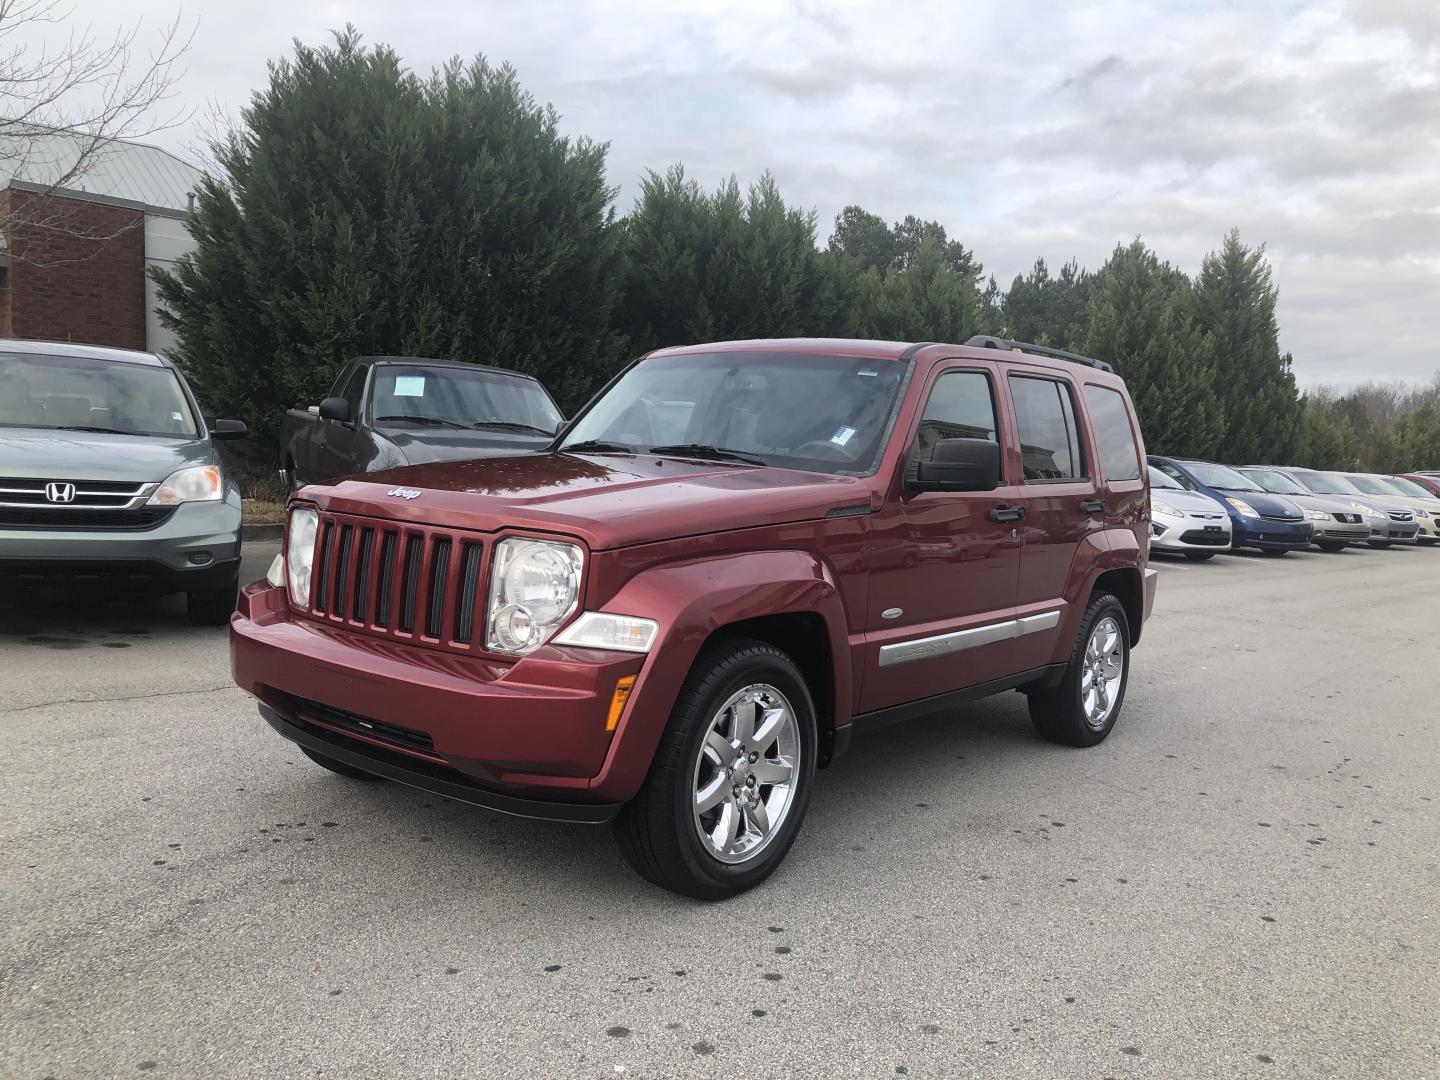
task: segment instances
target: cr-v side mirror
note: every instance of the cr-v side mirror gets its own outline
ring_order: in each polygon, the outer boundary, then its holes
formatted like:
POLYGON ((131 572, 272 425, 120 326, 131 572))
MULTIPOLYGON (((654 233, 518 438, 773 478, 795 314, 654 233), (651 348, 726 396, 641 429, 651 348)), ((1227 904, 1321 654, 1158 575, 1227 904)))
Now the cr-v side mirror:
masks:
POLYGON ((913 491, 990 491, 999 486, 1000 472, 1000 446, 996 442, 980 439, 954 438, 939 440, 933 448, 932 459, 928 462, 916 462, 914 475, 906 482, 907 489, 913 491))
POLYGON ((319 407, 319 414, 321 418, 347 424, 351 419, 348 401, 341 397, 328 397, 323 399, 319 407))

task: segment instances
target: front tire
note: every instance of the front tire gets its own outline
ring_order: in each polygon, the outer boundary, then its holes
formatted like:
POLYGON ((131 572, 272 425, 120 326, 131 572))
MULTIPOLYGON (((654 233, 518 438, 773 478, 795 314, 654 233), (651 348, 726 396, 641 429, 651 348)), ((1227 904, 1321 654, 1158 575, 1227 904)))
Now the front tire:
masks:
POLYGON ((1028 695, 1029 713, 1038 734, 1050 741, 1077 747, 1091 747, 1106 739, 1120 714, 1128 682, 1130 647, 1128 621, 1124 607, 1114 595, 1103 592, 1093 598, 1084 615, 1066 671, 1058 687, 1030 691, 1028 695))
POLYGON ((1387 549, 1392 546, 1390 541, 1383 541, 1371 540, 1366 543, 1374 549, 1383 550, 1387 549))
POLYGON ((1324 552, 1334 553, 1342 551, 1347 545, 1342 542, 1320 542, 1316 545, 1324 552))
POLYGON ((1260 549, 1260 553, 1264 556, 1274 558, 1287 556, 1291 553, 1289 549, 1271 549, 1260 549))
POLYGON ((749 639, 734 639, 707 647, 698 658, 678 698, 640 793, 622 810, 615 823, 616 839, 631 868, 656 885, 696 899, 717 900, 734 896, 761 883, 780 865, 799 831, 810 799, 817 757, 816 717, 811 693, 799 669, 786 653, 767 643, 749 639))
POLYGON ((187 614, 190 621, 198 625, 222 625, 228 622, 237 605, 239 567, 234 574, 221 588, 200 592, 186 592, 187 614))

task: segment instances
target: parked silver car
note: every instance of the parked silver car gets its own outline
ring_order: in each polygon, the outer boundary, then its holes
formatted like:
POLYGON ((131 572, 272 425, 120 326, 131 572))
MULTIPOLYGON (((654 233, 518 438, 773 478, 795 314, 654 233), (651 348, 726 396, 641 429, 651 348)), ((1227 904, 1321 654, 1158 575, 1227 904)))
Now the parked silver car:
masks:
POLYGON ((1218 502, 1206 495, 1188 490, 1167 474, 1149 465, 1151 516, 1151 551, 1181 553, 1193 561, 1202 561, 1231 549, 1232 527, 1228 513, 1218 502))
POLYGON ((1320 495, 1303 486, 1281 469, 1262 466, 1245 466, 1237 469, 1268 493, 1283 495, 1300 506, 1313 526, 1313 543, 1322 550, 1332 552, 1340 551, 1348 545, 1366 543, 1372 535, 1371 519, 1375 515, 1364 506, 1342 496, 1320 495))
POLYGON ((237 486, 224 472, 213 441, 244 436, 244 423, 222 420, 208 427, 186 382, 170 362, 155 354, 69 344, 0 339, 0 590, 27 579, 65 579, 160 594, 184 591, 194 622, 224 623, 235 608, 240 552, 241 498, 237 486))
POLYGON ((1279 470, 1314 493, 1329 496, 1346 496, 1370 511, 1371 537, 1367 542, 1371 547, 1386 548, 1395 543, 1414 544, 1418 531, 1418 525, 1414 513, 1406 508, 1397 508, 1364 493, 1339 473, 1297 468, 1284 468, 1279 470))
POLYGON ((1347 474, 1344 478, 1367 495, 1383 502, 1387 505, 1409 509, 1415 516, 1418 527, 1416 543, 1425 546, 1432 546, 1440 540, 1440 502, 1418 485, 1399 477, 1370 474, 1347 474))

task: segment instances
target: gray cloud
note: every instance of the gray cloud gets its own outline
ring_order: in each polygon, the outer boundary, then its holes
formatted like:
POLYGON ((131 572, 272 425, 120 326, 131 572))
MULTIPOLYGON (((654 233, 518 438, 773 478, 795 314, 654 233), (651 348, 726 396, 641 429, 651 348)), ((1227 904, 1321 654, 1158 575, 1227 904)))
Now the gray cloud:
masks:
MULTIPOLYGON (((561 112, 565 129, 610 143, 609 174, 627 208, 643 171, 680 161, 707 187, 734 173, 745 183, 769 167, 789 200, 817 208, 822 243, 839 208, 854 201, 892 219, 911 212, 943 221, 1004 281, 1043 255, 1053 266, 1072 256, 1093 267, 1137 232, 1168 260, 1193 272, 1233 225, 1251 243, 1267 242, 1281 294, 1282 345, 1294 352, 1301 383, 1345 383, 1378 376, 1429 380, 1440 355, 1440 76, 1440 5, 1431 0, 1283 0, 1228 6, 1148 0, 998 5, 811 0, 672 3, 667 0, 531 0, 527 2, 424 0, 400 8, 374 0, 338 0, 319 8, 265 0, 242 6, 190 0, 185 13, 201 17, 184 94, 198 103, 216 100, 233 111, 265 78, 265 60, 351 20, 373 41, 389 42, 412 66, 426 68, 456 53, 512 61, 526 86, 561 112)), ((75 16, 102 29, 155 13, 153 0, 79 0, 75 16)), ((188 131, 161 140, 177 150, 195 139, 188 131)))

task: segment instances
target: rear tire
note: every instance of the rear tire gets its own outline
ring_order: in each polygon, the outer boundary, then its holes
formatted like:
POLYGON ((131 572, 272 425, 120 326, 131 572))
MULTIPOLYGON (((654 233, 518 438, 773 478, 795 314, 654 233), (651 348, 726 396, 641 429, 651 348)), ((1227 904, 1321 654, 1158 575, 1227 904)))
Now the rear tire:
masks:
POLYGON ((1317 542, 1317 546, 1323 551, 1331 553, 1343 551, 1347 544, 1342 542, 1317 542))
POLYGON ((1214 557, 1217 552, 1209 551, 1186 551, 1183 553, 1188 560, 1196 562, 1202 562, 1210 559, 1214 557))
POLYGON ((364 771, 301 746, 300 751, 314 763, 332 772, 345 777, 362 781, 379 782, 385 778, 364 771))
POLYGON ((1028 695, 1029 713, 1037 732, 1048 741, 1084 748, 1096 745, 1108 736, 1120 714, 1128 682, 1130 649, 1128 621, 1123 605, 1113 594, 1096 594, 1085 611, 1066 671, 1058 687, 1030 691, 1028 695))
POLYGON ((186 593, 187 605, 187 615, 190 621, 198 625, 222 625, 228 622, 237 605, 239 567, 226 584, 219 589, 201 592, 190 592, 186 593))
POLYGON ((810 798, 817 757, 816 717, 811 694, 800 671, 788 655, 766 642, 733 638, 707 647, 696 661, 680 693, 641 791, 615 818, 615 834, 622 853, 635 871, 656 885, 696 899, 717 900, 734 896, 761 883, 778 867, 799 832, 810 798))

